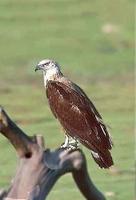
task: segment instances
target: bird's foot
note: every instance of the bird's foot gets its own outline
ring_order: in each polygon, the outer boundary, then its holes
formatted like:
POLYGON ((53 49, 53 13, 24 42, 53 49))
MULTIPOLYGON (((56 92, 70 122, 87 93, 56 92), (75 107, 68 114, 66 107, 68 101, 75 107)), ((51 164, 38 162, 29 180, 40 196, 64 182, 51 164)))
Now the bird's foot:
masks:
POLYGON ((78 149, 79 145, 79 143, 77 139, 76 138, 72 138, 72 137, 66 135, 66 137, 65 141, 61 146, 61 148, 64 148, 72 150, 77 149, 78 149))
POLYGON ((61 146, 62 149, 67 149, 74 150, 78 148, 77 146, 69 144, 70 145, 65 145, 65 144, 64 142, 61 146))

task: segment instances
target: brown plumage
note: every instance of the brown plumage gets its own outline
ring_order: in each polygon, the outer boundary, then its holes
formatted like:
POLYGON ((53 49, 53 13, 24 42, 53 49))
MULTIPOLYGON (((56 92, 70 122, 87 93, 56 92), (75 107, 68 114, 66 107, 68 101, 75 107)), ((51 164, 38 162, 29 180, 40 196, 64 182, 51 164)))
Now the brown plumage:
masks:
MULTIPOLYGON (((61 73, 58 67, 58 71, 47 77, 47 70, 44 79, 45 80, 46 92, 49 104, 52 111, 56 118, 58 119, 68 135, 79 140, 86 147, 91 150, 91 154, 98 165, 102 168, 108 168, 113 165, 113 161, 109 149, 110 151, 112 147, 112 143, 108 132, 106 126, 103 122, 101 115, 98 112, 93 104, 81 88, 69 80, 61 73)), ((56 62, 51 61, 56 65, 58 66, 56 62)))

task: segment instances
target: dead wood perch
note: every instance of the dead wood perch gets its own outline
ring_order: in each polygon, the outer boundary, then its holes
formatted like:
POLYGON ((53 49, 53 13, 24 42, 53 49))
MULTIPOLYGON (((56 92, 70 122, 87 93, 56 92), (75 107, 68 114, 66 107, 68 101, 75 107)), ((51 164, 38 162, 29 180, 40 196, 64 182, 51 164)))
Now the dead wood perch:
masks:
MULTIPOLYGON (((54 151, 50 151, 49 149, 45 149, 44 144, 43 137, 39 136, 29 137, 13 122, 2 108, 0 108, 0 132, 9 140, 16 150, 19 156, 20 162, 14 179, 6 195, 7 200, 13 199, 36 200, 42 200, 46 199, 53 186, 56 182, 62 175, 66 173, 71 172, 74 180, 80 191, 86 199, 91 200, 105 200, 105 198, 101 192, 96 188, 89 177, 87 169, 85 156, 81 150, 74 150, 74 151, 62 149, 58 149, 54 151)), ((5 199, 1 195, 0 200, 5 199)))

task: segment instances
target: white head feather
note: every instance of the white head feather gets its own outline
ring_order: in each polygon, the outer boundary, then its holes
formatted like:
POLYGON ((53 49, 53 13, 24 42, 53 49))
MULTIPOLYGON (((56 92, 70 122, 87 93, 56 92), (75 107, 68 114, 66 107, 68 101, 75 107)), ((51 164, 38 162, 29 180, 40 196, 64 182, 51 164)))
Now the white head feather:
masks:
POLYGON ((54 76, 62 73, 60 71, 60 67, 57 63, 57 62, 54 61, 49 59, 43 59, 45 60, 41 60, 38 64, 37 67, 40 67, 38 68, 43 70, 44 80, 44 84, 46 87, 47 81, 52 80, 53 80, 54 76))

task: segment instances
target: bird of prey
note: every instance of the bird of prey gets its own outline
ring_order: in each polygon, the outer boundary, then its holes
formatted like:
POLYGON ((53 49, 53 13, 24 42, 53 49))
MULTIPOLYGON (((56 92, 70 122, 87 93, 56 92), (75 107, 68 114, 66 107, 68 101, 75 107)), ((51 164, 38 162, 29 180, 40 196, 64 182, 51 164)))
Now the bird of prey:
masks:
POLYGON ((87 96, 83 90, 77 85, 64 76, 60 69, 60 67, 58 63, 52 60, 46 59, 40 61, 36 67, 35 71, 39 70, 43 70, 44 83, 48 100, 51 110, 54 115, 59 121, 63 128, 65 132, 66 138, 64 144, 61 146, 64 148, 69 148, 73 149, 78 147, 78 141, 90 150, 93 157, 97 164, 102 168, 108 168, 113 165, 113 161, 111 156, 110 151, 112 147, 112 142, 106 126, 103 121, 101 116, 91 101, 87 96))

